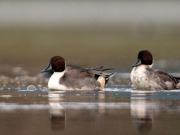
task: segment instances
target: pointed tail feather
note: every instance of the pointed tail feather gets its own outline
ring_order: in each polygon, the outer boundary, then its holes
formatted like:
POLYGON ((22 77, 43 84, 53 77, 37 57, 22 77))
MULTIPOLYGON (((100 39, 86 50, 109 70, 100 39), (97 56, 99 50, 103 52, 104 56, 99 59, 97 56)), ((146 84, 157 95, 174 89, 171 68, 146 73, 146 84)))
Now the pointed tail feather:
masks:
POLYGON ((98 66, 100 67, 92 68, 82 68, 81 71, 84 72, 92 70, 98 71, 102 71, 102 68, 105 66, 98 66))
POLYGON ((180 81, 180 77, 177 77, 173 76, 174 78, 180 81))
POLYGON ((107 68, 103 69, 104 66, 98 66, 100 67, 90 68, 81 69, 81 71, 87 71, 92 70, 97 71, 101 71, 101 72, 109 70, 113 70, 115 68, 107 68))
POLYGON ((98 66, 100 67, 91 68, 92 70, 96 70, 101 69, 105 66, 98 66))
POLYGON ((117 72, 112 72, 114 73, 109 74, 109 78, 115 75, 116 73, 117 72))
POLYGON ((177 85, 180 81, 180 77, 173 76, 171 75, 174 80, 176 83, 177 85))
POLYGON ((115 69, 113 68, 105 68, 107 69, 102 69, 102 71, 111 70, 115 69))
POLYGON ((104 66, 99 66, 101 67, 93 68, 91 69, 97 71, 102 71, 113 70, 115 68, 107 68, 103 69, 104 66))

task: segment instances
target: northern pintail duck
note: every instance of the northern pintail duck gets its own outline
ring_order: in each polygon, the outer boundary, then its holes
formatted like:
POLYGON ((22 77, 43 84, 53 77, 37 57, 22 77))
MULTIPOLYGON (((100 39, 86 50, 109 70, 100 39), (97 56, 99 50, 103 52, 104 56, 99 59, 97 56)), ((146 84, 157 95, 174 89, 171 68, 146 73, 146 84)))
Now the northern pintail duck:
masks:
POLYGON ((153 57, 151 53, 147 50, 141 50, 138 55, 137 62, 131 66, 134 68, 132 69, 130 77, 132 84, 135 89, 142 90, 172 90, 177 88, 178 80, 180 78, 176 77, 173 77, 172 75, 160 70, 154 70, 152 69, 153 61, 153 57))
POLYGON ((51 58, 48 67, 43 70, 42 71, 42 72, 46 72, 50 70, 54 70, 54 72, 52 76, 50 78, 48 82, 48 88, 52 90, 62 90, 66 91, 71 90, 103 90, 103 88, 108 81, 110 77, 111 77, 115 74, 113 73, 103 73, 103 71, 108 70, 110 69, 103 69, 103 66, 97 67, 99 68, 83 69, 74 69, 76 68, 69 70, 70 69, 66 69, 66 66, 65 59, 60 56, 55 56, 51 58))

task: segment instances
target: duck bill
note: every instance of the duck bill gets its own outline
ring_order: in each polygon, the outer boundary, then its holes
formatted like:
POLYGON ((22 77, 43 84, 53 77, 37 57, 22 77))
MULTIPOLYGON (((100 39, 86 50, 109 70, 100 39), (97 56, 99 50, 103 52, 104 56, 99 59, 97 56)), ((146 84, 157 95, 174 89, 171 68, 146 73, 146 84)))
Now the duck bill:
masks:
POLYGON ((51 69, 52 71, 52 67, 50 63, 49 64, 45 69, 41 71, 41 73, 50 71, 51 69))
POLYGON ((136 63, 132 65, 132 67, 136 67, 140 65, 141 64, 141 60, 139 58, 136 63))

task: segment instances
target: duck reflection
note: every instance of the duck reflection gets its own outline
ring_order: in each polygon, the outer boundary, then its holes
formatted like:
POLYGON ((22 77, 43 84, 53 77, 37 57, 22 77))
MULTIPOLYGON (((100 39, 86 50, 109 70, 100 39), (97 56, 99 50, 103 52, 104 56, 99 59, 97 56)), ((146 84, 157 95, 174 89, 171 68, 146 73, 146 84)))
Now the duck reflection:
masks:
POLYGON ((68 93, 60 91, 52 91, 48 93, 48 98, 50 107, 49 112, 50 116, 49 116, 51 123, 51 128, 52 130, 61 131, 66 129, 66 124, 68 119, 70 121, 78 118, 78 120, 80 119, 79 116, 83 114, 83 116, 86 115, 87 117, 85 118, 84 116, 83 118, 87 119, 90 118, 91 120, 96 119, 106 112, 107 106, 106 104, 106 107, 104 103, 105 97, 105 92, 86 92, 88 93, 70 92, 68 93), (67 116, 68 114, 68 118, 67 120, 67 116))
POLYGON ((148 98, 148 97, 152 95, 152 93, 133 93, 131 97, 131 115, 134 121, 137 125, 139 132, 144 133, 146 133, 152 130, 153 126, 153 118, 154 104, 152 99, 148 98))
POLYGON ((61 102, 65 102, 65 93, 60 91, 58 92, 49 92, 48 95, 49 99, 48 97, 50 107, 49 112, 50 116, 49 117, 51 121, 51 126, 52 130, 55 130, 60 131, 65 129, 66 125, 66 109, 62 106, 61 102))

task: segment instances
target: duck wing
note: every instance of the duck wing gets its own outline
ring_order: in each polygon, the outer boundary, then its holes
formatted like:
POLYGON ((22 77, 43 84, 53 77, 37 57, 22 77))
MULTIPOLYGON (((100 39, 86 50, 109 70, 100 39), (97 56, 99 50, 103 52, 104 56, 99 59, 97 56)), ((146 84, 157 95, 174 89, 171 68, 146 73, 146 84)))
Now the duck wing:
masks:
POLYGON ((165 90, 172 89, 170 88, 176 89, 177 79, 175 78, 170 74, 169 74, 166 72, 159 70, 152 70, 154 71, 150 73, 152 73, 152 79, 156 79, 154 80, 159 83, 159 86, 160 84, 162 88, 163 86, 164 90, 165 90))
MULTIPOLYGON (((156 74, 161 77, 163 81, 173 81, 176 85, 178 82, 178 77, 174 77, 174 76, 166 72, 159 70, 155 70, 156 74)), ((179 78, 180 80, 180 77, 179 78)))
POLYGON ((80 89, 84 87, 86 87, 94 89, 97 87, 100 87, 100 83, 95 80, 94 75, 92 72, 88 71, 75 70, 71 70, 69 71, 64 73, 64 74, 60 80, 60 83, 66 85, 68 87, 70 87, 76 89, 76 88, 80 89))

